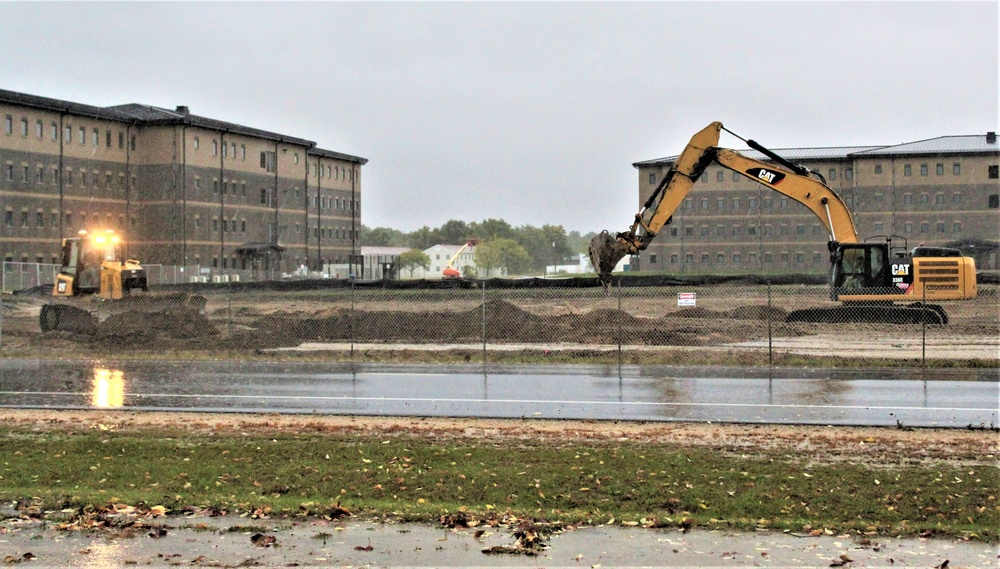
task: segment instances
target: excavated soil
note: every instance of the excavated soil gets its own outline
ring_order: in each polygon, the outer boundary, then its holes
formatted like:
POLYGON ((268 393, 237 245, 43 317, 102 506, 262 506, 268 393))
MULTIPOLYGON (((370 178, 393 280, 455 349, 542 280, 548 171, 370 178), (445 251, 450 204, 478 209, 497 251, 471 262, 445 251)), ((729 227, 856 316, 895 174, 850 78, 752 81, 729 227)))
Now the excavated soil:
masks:
MULTIPOLYGON (((356 303, 346 294, 319 293, 298 295, 277 292, 269 294, 198 296, 199 304, 154 311, 139 304, 127 305, 101 322, 93 333, 39 332, 38 314, 44 299, 17 297, 4 299, 2 339, 5 346, 48 349, 138 350, 185 350, 209 353, 291 347, 306 343, 447 344, 478 344, 485 340, 490 343, 519 344, 642 345, 650 347, 721 347, 759 343, 770 338, 799 341, 813 337, 828 346, 860 339, 920 339, 925 332, 919 325, 839 324, 784 322, 790 311, 816 304, 816 296, 794 291, 768 306, 760 291, 737 289, 723 293, 708 289, 697 307, 676 307, 669 295, 634 292, 627 299, 574 293, 514 294, 508 299, 490 299, 483 303, 480 294, 392 291, 366 295, 358 293, 356 303)), ((926 329, 927 337, 953 345, 1000 337, 995 290, 984 289, 975 303, 953 303, 947 307, 952 323, 926 329)))

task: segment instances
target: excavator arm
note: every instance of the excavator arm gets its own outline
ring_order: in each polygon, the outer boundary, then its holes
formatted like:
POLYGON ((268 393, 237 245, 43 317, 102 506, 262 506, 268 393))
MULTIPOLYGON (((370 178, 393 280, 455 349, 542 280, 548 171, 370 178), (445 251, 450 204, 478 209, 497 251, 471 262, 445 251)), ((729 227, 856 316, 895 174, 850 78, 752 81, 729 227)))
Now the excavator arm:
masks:
POLYGON ((752 159, 732 150, 717 147, 723 125, 719 122, 713 122, 693 137, 637 214, 629 230, 612 237, 606 231, 594 237, 590 249, 590 259, 604 285, 610 282, 610 273, 621 258, 645 249, 664 226, 670 223, 673 214, 685 198, 694 184, 710 164, 716 163, 797 201, 812 211, 827 229, 832 253, 838 243, 858 243, 858 237, 851 214, 842 199, 816 175, 803 166, 789 162, 751 140, 748 145, 773 159, 775 165, 752 159))

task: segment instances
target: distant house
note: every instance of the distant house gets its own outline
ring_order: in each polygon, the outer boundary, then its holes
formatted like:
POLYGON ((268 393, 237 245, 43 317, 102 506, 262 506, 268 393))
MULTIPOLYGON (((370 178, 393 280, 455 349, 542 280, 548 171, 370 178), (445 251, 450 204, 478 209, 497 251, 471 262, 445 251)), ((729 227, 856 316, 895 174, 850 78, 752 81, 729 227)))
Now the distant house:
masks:
MULTIPOLYGON (((443 279, 443 272, 453 257, 462 249, 463 245, 455 245, 437 244, 423 251, 430 259, 430 269, 426 271, 419 269, 414 270, 413 278, 436 279, 443 279)), ((453 267, 464 276, 476 275, 477 269, 474 260, 474 254, 475 246, 469 246, 464 249, 455 261, 453 267)))

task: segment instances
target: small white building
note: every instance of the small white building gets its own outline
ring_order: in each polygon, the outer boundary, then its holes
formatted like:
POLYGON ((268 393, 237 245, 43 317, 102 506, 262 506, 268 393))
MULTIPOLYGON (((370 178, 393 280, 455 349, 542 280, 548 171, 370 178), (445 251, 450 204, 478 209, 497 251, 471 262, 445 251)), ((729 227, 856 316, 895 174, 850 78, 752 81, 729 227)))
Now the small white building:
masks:
MULTIPOLYGON (((594 273, 595 271, 587 254, 579 253, 577 264, 569 265, 563 265, 547 266, 545 273, 551 276, 562 274, 568 275, 594 273)), ((628 271, 630 256, 626 256, 617 263, 613 273, 628 271)))
MULTIPOLYGON (((476 275, 477 270, 474 260, 474 252, 475 246, 469 246, 462 250, 463 245, 454 245, 438 244, 423 251, 430 258, 430 268, 425 271, 421 268, 415 269, 412 278, 421 278, 430 280, 443 278, 443 272, 453 257, 461 250, 453 266, 463 277, 476 275)), ((403 273, 402 277, 408 277, 408 273, 403 273)))

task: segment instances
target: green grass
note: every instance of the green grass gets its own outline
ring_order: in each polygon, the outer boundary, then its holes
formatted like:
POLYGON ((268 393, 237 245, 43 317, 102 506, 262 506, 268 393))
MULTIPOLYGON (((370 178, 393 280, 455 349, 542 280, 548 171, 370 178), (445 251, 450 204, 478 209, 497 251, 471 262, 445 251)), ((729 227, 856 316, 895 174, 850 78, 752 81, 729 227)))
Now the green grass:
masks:
POLYGON ((779 453, 745 456, 666 444, 536 442, 528 440, 502 444, 479 440, 439 441, 403 434, 372 440, 352 434, 305 434, 272 438, 234 433, 191 434, 179 429, 134 429, 130 431, 37 432, 28 427, 11 427, 0 438, 0 500, 57 511, 69 508, 84 511, 114 503, 179 510, 192 506, 247 512, 261 510, 290 515, 327 515, 338 503, 357 514, 413 520, 435 520, 444 513, 463 511, 480 516, 500 513, 570 523, 632 522, 662 526, 689 525, 744 528, 762 527, 800 531, 811 528, 891 534, 932 533, 998 542, 1000 470, 997 466, 958 467, 945 465, 882 467, 843 463, 807 465, 797 455, 779 453))

